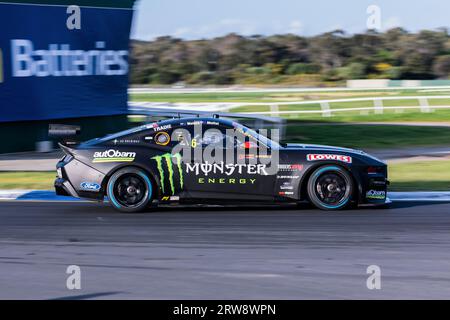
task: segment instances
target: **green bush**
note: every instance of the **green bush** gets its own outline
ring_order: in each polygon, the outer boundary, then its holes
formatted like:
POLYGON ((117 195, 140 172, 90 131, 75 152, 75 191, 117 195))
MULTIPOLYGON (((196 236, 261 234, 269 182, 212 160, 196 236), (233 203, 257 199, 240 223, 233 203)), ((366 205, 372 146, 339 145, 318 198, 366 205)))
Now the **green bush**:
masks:
POLYGON ((349 79, 360 79, 365 77, 366 73, 366 66, 361 63, 356 62, 352 63, 347 66, 340 68, 338 68, 338 74, 340 78, 348 80, 349 79))
POLYGON ((289 66, 288 67, 286 71, 286 74, 290 75, 305 74, 316 74, 320 72, 320 66, 314 64, 300 63, 296 63, 289 66))
POLYGON ((191 84, 198 84, 205 83, 209 83, 213 80, 214 76, 214 73, 206 71, 201 71, 203 72, 199 72, 195 73, 187 79, 187 82, 191 84))

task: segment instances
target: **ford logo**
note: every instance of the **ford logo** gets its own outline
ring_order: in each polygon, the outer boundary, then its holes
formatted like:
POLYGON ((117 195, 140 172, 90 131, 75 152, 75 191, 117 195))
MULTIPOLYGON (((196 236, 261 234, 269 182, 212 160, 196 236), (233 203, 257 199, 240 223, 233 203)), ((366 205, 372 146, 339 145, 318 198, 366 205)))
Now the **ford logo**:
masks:
POLYGON ((99 191, 101 187, 99 186, 101 185, 94 183, 84 182, 80 184, 81 189, 88 191, 99 191))

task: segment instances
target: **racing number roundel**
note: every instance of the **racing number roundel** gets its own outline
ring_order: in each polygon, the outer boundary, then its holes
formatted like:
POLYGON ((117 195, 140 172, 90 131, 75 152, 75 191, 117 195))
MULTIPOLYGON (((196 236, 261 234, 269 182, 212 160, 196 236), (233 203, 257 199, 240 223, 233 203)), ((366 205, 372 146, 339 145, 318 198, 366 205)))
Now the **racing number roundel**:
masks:
POLYGON ((155 136, 155 140, 156 144, 163 146, 167 146, 170 142, 170 135, 166 132, 158 132, 155 136))

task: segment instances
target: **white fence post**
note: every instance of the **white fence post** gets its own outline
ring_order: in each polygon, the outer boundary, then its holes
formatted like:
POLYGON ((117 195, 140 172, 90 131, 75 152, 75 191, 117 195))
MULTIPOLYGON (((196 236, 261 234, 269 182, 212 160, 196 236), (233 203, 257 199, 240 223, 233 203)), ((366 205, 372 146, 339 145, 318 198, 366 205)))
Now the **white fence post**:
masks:
POLYGON ((384 110, 382 109, 384 108, 383 101, 380 99, 374 99, 374 113, 377 114, 383 114, 384 110))
POLYGON ((420 98, 419 101, 421 109, 421 112, 426 113, 432 112, 431 111, 428 100, 427 98, 420 98))
POLYGON ((329 103, 327 102, 323 102, 319 105, 321 105, 321 110, 322 108, 323 114, 322 112, 323 117, 331 117, 332 115, 330 109, 329 103))
POLYGON ((278 115, 279 110, 279 106, 277 105, 270 105, 270 111, 272 112, 271 116, 273 117, 277 117, 278 115))

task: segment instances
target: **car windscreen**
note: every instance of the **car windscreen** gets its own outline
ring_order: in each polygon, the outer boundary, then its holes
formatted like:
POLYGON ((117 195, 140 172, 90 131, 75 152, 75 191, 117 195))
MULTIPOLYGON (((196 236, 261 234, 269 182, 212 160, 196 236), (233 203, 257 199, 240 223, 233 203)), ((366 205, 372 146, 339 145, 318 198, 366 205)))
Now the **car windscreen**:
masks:
POLYGON ((234 128, 243 130, 245 133, 250 135, 257 140, 267 146, 271 148, 278 149, 280 148, 280 144, 278 142, 274 141, 263 135, 258 133, 254 130, 242 125, 239 124, 234 126, 236 127, 234 128))

